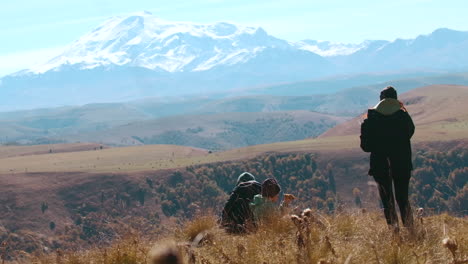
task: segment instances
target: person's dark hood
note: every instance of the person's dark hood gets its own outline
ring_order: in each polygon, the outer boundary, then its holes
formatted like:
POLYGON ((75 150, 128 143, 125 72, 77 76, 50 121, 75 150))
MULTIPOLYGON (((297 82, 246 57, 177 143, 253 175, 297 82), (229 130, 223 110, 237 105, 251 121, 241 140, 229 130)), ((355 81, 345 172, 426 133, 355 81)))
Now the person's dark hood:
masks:
POLYGON ((255 177, 250 173, 249 172, 245 172, 241 174, 238 178, 236 185, 238 185, 243 182, 254 181, 255 181, 255 177))

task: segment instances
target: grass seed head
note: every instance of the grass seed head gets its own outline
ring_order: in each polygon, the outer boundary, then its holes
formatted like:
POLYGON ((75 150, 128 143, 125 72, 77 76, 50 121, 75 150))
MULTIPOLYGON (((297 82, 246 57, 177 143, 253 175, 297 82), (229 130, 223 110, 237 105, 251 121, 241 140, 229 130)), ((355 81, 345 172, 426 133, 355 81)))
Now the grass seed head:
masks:
POLYGON ((424 209, 422 208, 418 208, 416 211, 416 213, 418 217, 422 217, 424 213, 424 209))
POLYGON ((291 219, 296 226, 296 227, 300 227, 302 224, 302 220, 299 216, 295 215, 291 215, 291 217, 290 215, 291 219))
POLYGON ((448 249, 449 249, 452 254, 455 255, 456 250, 458 249, 458 245, 456 241, 450 238, 446 238, 442 240, 442 244, 448 249))
POLYGON ((312 210, 310 208, 306 208, 308 209, 303 210, 302 215, 303 217, 307 217, 308 218, 312 217, 312 210))

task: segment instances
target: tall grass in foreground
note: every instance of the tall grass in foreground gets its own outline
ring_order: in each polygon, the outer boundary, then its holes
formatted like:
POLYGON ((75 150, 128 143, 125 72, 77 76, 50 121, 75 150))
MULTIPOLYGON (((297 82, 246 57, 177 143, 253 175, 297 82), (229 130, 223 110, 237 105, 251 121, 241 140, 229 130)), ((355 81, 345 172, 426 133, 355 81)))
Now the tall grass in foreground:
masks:
POLYGON ((217 226, 215 216, 205 216, 185 223, 174 230, 173 235, 158 241, 148 241, 133 237, 116 242, 113 246, 102 249, 94 249, 82 252, 68 252, 36 257, 25 262, 30 263, 71 263, 75 264, 88 263, 123 263, 127 264, 136 263, 258 263, 372 263, 415 263, 419 264, 438 263, 468 263, 468 219, 454 217, 444 214, 417 219, 416 233, 412 235, 403 229, 398 235, 389 230, 381 214, 373 212, 365 213, 358 212, 329 215, 322 215, 316 212, 308 212, 309 218, 300 215, 279 217, 261 225, 255 233, 244 235, 233 235, 227 234, 217 226), (156 256, 161 259, 161 255, 167 254, 166 260, 177 259, 182 262, 151 262, 156 256))

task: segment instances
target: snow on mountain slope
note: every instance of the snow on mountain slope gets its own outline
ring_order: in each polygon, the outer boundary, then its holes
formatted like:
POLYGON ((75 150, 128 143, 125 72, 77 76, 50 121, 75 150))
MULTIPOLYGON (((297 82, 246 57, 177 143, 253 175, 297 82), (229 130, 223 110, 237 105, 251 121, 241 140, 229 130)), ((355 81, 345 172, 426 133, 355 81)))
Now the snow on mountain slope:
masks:
POLYGON ((228 23, 198 24, 187 22, 171 22, 160 19, 148 13, 138 13, 125 16, 113 17, 66 47, 63 52, 46 63, 1 78, 0 88, 0 110, 16 110, 20 109, 83 104, 101 102, 118 102, 153 97, 177 96, 204 93, 220 93, 248 87, 257 87, 277 83, 301 81, 329 74, 333 66, 324 58, 314 53, 295 48, 286 41, 268 35, 262 28, 241 26, 228 23))
POLYGON ((227 23, 205 24, 199 24, 187 22, 171 22, 160 19, 147 12, 125 16, 113 17, 103 23, 91 32, 85 35, 70 45, 64 52, 47 63, 30 69, 31 73, 43 73, 67 64, 80 64, 81 69, 90 69, 100 66, 113 65, 122 65, 142 67, 154 70, 158 69, 170 72, 197 71, 204 71, 220 65, 230 65, 247 61, 265 48, 292 48, 287 42, 268 35, 262 28, 247 27, 227 23))
POLYGON ((354 53, 362 49, 367 48, 369 44, 374 41, 366 41, 358 44, 338 43, 328 41, 306 40, 299 41, 301 42, 292 43, 295 47, 300 49, 309 51, 317 54, 324 57, 345 55, 349 55, 354 53))

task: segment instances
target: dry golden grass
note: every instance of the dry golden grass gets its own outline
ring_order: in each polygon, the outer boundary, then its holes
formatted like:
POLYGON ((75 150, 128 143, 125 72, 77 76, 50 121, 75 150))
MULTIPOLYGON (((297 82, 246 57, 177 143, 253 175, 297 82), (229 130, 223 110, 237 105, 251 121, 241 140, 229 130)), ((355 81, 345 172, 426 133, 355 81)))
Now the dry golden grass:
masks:
MULTIPOLYGON (((299 152, 332 153, 339 153, 344 155, 351 152, 361 152, 359 148, 359 137, 354 135, 350 136, 329 137, 251 146, 222 152, 209 153, 205 150, 181 146, 169 145, 149 145, 133 147, 124 147, 99 150, 70 152, 19 156, 2 155, 2 151, 6 151, 6 147, 0 147, 0 174, 7 174, 41 172, 87 172, 98 173, 107 172, 111 173, 120 172, 133 172, 157 170, 183 168, 188 166, 245 159, 253 158, 262 154, 274 152, 278 153, 299 152)), ((466 127, 456 127, 445 132, 432 126, 425 131, 432 131, 421 138, 417 134, 412 143, 437 142, 455 140, 466 141, 466 127)), ((17 151, 12 148, 7 151, 17 151)))
POLYGON ((51 263, 62 264, 93 264, 91 263, 107 264, 122 263, 120 264, 143 263, 148 263, 149 259, 149 252, 152 245, 147 241, 142 240, 135 236, 131 237, 115 243, 113 246, 104 248, 97 248, 89 251, 73 252, 68 252, 64 253, 59 251, 52 255, 34 257, 34 258, 24 261, 24 263, 46 264, 51 263))
POLYGON ((199 149, 181 146, 169 145, 148 145, 146 146, 132 147, 112 148, 100 150, 80 151, 74 152, 56 153, 7 157, 2 158, 1 151, 6 151, 5 147, 0 147, 0 174, 20 173, 29 172, 68 172, 72 171, 89 172, 121 172, 138 171, 157 170, 190 165, 190 160, 194 160, 198 157, 208 155, 207 151, 199 149))
POLYGON ((70 152, 74 152, 90 150, 98 149, 103 145, 96 143, 71 143, 69 144, 46 144, 42 145, 22 146, 0 146, 0 158, 5 158, 19 156, 26 156, 33 155, 48 154, 51 150, 53 153, 70 152))
POLYGON ((314 139, 258 145, 211 154, 204 150, 188 147, 172 145, 149 145, 134 147, 111 148, 100 150, 25 155, 2 155, 3 151, 10 153, 14 152, 29 151, 29 147, 34 150, 36 146, 26 147, 0 147, 0 174, 7 174, 41 172, 131 172, 181 168, 194 165, 251 158, 267 152, 328 151, 335 151, 355 148, 359 144, 353 137, 342 137, 340 138, 314 139))
POLYGON ((246 235, 229 235, 217 227, 213 216, 206 216, 186 223, 181 227, 174 231, 174 235, 164 240, 151 243, 132 238, 118 242, 112 247, 81 252, 44 256, 35 259, 34 263, 150 263, 150 253, 170 244, 167 239, 171 240, 174 246, 183 254, 182 263, 340 263, 415 263, 419 264, 438 263, 467 263, 468 255, 468 219, 458 218, 443 214, 424 218, 423 224, 417 219, 416 234, 412 236, 404 229, 397 235, 389 230, 381 214, 376 212, 363 213, 362 212, 342 213, 332 215, 322 215, 316 212, 311 213, 314 219, 307 228, 299 229, 288 216, 276 219, 260 226, 257 232, 246 235), (454 256, 449 250, 454 250, 454 256), (191 242, 195 239, 196 243, 191 242))
POLYGON ((178 237, 191 241, 193 241, 199 234, 203 234, 204 232, 209 230, 216 226, 216 220, 214 217, 210 216, 201 216, 203 217, 199 217, 188 223, 178 232, 178 237))

